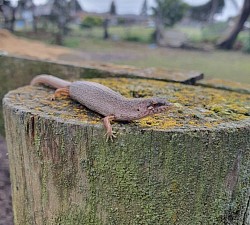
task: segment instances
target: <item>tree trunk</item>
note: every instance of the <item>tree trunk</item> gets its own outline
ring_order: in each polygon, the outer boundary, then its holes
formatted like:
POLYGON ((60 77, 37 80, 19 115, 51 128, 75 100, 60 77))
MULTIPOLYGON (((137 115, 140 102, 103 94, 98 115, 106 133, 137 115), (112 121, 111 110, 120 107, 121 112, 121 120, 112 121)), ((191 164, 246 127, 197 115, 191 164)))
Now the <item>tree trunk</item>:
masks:
POLYGON ((57 26, 58 30, 56 34, 55 33, 56 38, 55 41, 57 45, 61 45, 63 44, 64 30, 65 26, 64 28, 64 24, 59 21, 58 20, 57 26))
POLYGON ((105 40, 109 38, 109 34, 108 30, 109 24, 109 19, 105 18, 103 22, 103 27, 104 31, 103 38, 105 40))
POLYGON ((62 45, 63 43, 63 38, 62 31, 58 31, 55 35, 55 43, 58 45, 62 45))
POLYGON ((216 12, 218 9, 219 4, 219 0, 212 0, 212 3, 210 4, 212 4, 210 13, 208 18, 208 22, 211 23, 215 22, 214 21, 214 16, 216 12))
POLYGON ((245 0, 244 3, 241 14, 240 14, 239 18, 230 34, 224 40, 220 41, 217 45, 218 48, 225 49, 232 49, 235 41, 239 33, 242 29, 246 21, 250 14, 250 0, 245 0))
POLYGON ((16 8, 14 7, 12 7, 8 5, 1 5, 0 7, 0 11, 2 14, 4 18, 4 28, 12 32, 14 31, 15 19, 15 12, 16 8))
POLYGON ((37 22, 38 18, 35 16, 33 16, 32 26, 33 32, 37 33, 37 22))
MULTIPOLYGON (((113 128, 119 131, 118 136, 114 143, 106 143, 103 134, 105 133, 99 117, 70 100, 62 99, 52 102, 48 101, 51 93, 49 88, 27 86, 8 93, 3 100, 6 132, 10 163, 15 225, 32 224, 43 225, 62 224, 84 224, 88 225, 131 224, 183 225, 184 224, 249 225, 250 219, 249 207, 250 198, 249 194, 250 146, 250 120, 246 119, 240 122, 228 122, 208 128, 190 127, 156 129, 151 126, 153 123, 150 119, 150 129, 142 129, 136 123, 128 124, 116 123, 113 128)), ((144 81, 150 95, 155 87, 155 93, 161 94, 162 90, 177 90, 176 98, 183 88, 186 95, 189 89, 185 85, 157 82, 156 86, 152 86, 155 81, 144 81)), ((228 92, 212 90, 215 98, 220 92, 220 99, 227 100, 228 92)), ((134 78, 128 86, 134 93, 136 88, 141 87, 134 78)), ((192 93, 197 95, 196 91, 201 91, 201 87, 192 87, 192 93)), ((129 84, 127 80, 118 85, 125 91, 121 86, 129 84)), ((193 102, 188 98, 188 105, 193 102)), ((200 98, 207 99, 207 95, 200 98)), ((232 95, 228 97, 231 102, 232 95)), ((175 112, 171 114, 174 119, 175 112)))
POLYGON ((155 20, 156 28, 154 34, 154 38, 156 43, 160 46, 162 45, 162 42, 164 38, 164 34, 165 30, 164 23, 163 25, 162 19, 160 19, 157 15, 157 18, 155 20))
POLYGON ((14 32, 15 24, 16 20, 15 11, 16 13, 16 8, 14 7, 12 7, 12 16, 10 22, 10 31, 13 32, 14 32))

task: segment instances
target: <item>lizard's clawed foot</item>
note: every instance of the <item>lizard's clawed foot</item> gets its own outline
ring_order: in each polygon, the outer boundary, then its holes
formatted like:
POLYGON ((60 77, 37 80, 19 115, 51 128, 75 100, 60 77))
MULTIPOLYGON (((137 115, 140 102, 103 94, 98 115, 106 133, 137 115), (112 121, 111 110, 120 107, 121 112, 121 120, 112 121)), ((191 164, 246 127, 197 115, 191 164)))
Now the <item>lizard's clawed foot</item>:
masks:
POLYGON ((116 135, 113 135, 115 134, 111 131, 112 132, 108 132, 105 134, 106 140, 107 143, 110 139, 112 143, 115 137, 116 139, 116 135))
POLYGON ((56 97, 54 93, 53 95, 51 95, 50 99, 51 101, 55 101, 56 99, 56 97))
POLYGON ((113 132, 112 129, 111 123, 110 122, 116 118, 112 115, 109 116, 107 116, 103 119, 105 128, 106 128, 106 132, 107 131, 105 135, 106 137, 106 141, 107 143, 110 139, 112 143, 113 142, 113 138, 117 138, 116 137, 113 132))

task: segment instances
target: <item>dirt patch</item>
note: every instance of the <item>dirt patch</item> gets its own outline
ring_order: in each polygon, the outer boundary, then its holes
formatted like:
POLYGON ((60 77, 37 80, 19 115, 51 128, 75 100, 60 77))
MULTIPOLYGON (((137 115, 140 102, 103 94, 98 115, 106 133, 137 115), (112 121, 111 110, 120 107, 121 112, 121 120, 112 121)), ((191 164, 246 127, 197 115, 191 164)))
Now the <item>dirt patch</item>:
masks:
POLYGON ((64 47, 54 46, 49 45, 42 43, 38 41, 30 40, 22 38, 17 37, 12 34, 8 31, 6 30, 0 29, 0 51, 1 51, 8 54, 18 55, 40 59, 54 60, 58 58, 60 55, 65 54, 74 54, 74 51, 64 47))
POLYGON ((102 62, 112 63, 122 61, 137 59, 139 57, 137 56, 132 56, 131 54, 122 52, 123 53, 106 53, 98 52, 100 53, 92 52, 85 53, 83 52, 76 52, 73 54, 63 54, 58 57, 58 60, 76 63, 82 63, 86 60, 89 62, 93 62, 93 61, 101 63, 102 62))
POLYGON ((122 60, 131 60, 137 57, 131 56, 131 54, 125 54, 124 52, 120 53, 105 53, 97 52, 99 53, 89 52, 84 52, 70 49, 65 47, 53 45, 46 44, 39 41, 32 40, 18 37, 12 34, 6 30, 0 29, 0 54, 9 54, 28 57, 31 58, 56 61, 57 60, 69 62, 78 63, 94 61, 101 62, 105 61, 106 62, 110 62, 122 60))

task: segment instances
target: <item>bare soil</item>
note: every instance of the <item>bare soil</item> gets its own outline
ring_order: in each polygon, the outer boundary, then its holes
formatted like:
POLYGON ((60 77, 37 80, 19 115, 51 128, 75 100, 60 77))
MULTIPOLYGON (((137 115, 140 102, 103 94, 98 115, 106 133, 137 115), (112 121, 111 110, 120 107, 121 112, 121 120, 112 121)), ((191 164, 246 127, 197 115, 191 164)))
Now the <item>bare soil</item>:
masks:
POLYGON ((73 54, 73 51, 67 48, 63 47, 53 46, 45 44, 41 42, 17 37, 13 35, 8 31, 6 30, 0 29, 0 52, 8 54, 17 55, 29 57, 40 59, 54 60, 58 58, 60 55, 67 54, 73 54))
POLYGON ((115 53, 99 52, 79 51, 64 47, 60 46, 46 44, 39 41, 27 39, 15 36, 8 31, 0 28, 0 54, 9 54, 18 56, 22 56, 35 59, 50 60, 55 61, 57 60, 80 64, 83 62, 93 62, 91 61, 100 62, 112 62, 116 60, 132 60, 139 56, 134 56, 129 53, 123 51, 118 53, 116 51, 115 53))

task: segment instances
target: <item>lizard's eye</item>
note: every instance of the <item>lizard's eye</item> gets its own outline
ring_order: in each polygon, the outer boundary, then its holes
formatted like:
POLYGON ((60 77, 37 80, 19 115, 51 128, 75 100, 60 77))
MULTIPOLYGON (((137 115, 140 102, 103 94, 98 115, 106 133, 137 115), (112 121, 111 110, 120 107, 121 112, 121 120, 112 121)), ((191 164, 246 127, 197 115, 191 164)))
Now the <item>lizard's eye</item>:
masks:
POLYGON ((138 111, 140 111, 139 107, 137 110, 138 111))

